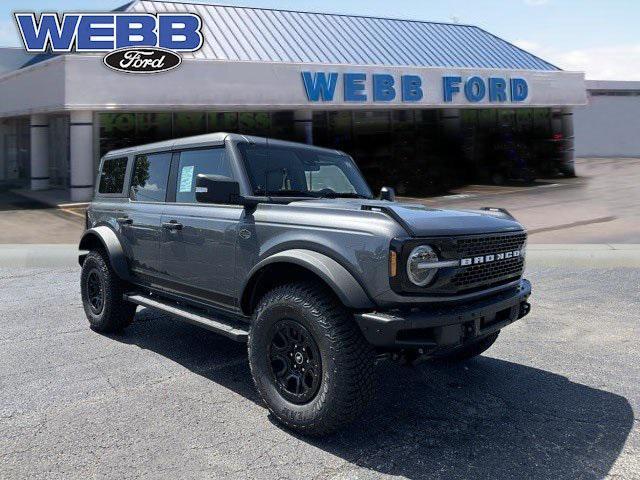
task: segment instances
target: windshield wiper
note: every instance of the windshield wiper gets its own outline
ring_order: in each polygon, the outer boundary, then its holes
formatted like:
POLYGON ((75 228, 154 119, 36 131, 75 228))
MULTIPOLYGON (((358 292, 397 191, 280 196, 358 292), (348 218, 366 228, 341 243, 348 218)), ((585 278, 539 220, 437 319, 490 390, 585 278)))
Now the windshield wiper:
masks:
POLYGON ((360 194, 351 192, 346 192, 342 193, 338 192, 330 192, 332 193, 328 193, 322 194, 319 196, 322 198, 353 198, 366 199, 370 199, 370 197, 365 195, 360 194))
POLYGON ((271 196, 288 197, 302 197, 317 198, 319 196, 309 191, 297 190, 279 190, 277 191, 260 192, 261 195, 271 196))

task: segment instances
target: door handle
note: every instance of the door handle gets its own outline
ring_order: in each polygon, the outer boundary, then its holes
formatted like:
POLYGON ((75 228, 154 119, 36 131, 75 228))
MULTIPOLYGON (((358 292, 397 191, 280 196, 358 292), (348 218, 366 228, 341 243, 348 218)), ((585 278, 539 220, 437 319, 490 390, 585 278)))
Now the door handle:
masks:
POLYGON ((124 225, 129 225, 133 224, 133 220, 131 218, 125 217, 117 217, 116 220, 119 224, 124 225))
POLYGON ((183 229, 183 225, 174 220, 175 221, 166 222, 162 222, 162 227, 167 229, 171 231, 175 231, 183 229))

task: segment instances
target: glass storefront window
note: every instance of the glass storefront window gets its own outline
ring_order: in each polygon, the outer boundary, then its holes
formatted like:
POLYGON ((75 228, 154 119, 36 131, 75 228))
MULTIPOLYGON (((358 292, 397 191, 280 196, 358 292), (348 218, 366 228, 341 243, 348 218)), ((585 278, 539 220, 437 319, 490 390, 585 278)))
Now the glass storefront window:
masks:
POLYGON ((533 109, 526 108, 516 109, 516 117, 517 129, 520 131, 530 131, 533 127, 533 109))
POLYGON ((173 121, 173 137, 178 138, 206 133, 206 127, 205 112, 180 112, 174 114, 173 121))
POLYGON ((128 147, 142 143, 137 140, 135 128, 136 124, 136 117, 134 113, 104 113, 99 115, 100 154, 101 156, 110 150, 128 147))
POLYGON ((391 113, 391 120, 394 131, 411 131, 415 129, 415 112, 412 110, 393 110, 391 113))
POLYGON ((269 112, 242 112, 238 114, 238 131, 249 135, 266 136, 270 135, 271 125, 271 120, 269 112))
POLYGON ((546 133, 551 131, 551 109, 545 108, 537 108, 533 110, 533 119, 534 129, 541 131, 546 133))
POLYGON ((415 113, 416 124, 429 127, 430 126, 436 126, 438 122, 438 110, 416 110, 415 113))
POLYGON ((498 109, 498 121, 500 127, 513 127, 515 124, 515 111, 512 109, 498 109))
POLYGON ((478 112, 478 126, 484 128, 488 128, 492 129, 495 128, 497 120, 497 109, 479 109, 478 112))
POLYGON ((296 141, 296 134, 294 126, 294 115, 292 111, 283 111, 279 112, 273 112, 271 115, 271 136, 279 139, 296 141))
POLYGON ((463 129, 468 128, 476 128, 478 123, 478 110, 462 109, 460 114, 461 118, 462 126, 463 129))
POLYGON ((238 116, 237 112, 208 112, 208 132, 236 132, 238 129, 238 116))
POLYGON ((137 137, 141 140, 140 143, 145 143, 169 139, 172 138, 172 113, 140 113, 136 115, 136 127, 137 137))

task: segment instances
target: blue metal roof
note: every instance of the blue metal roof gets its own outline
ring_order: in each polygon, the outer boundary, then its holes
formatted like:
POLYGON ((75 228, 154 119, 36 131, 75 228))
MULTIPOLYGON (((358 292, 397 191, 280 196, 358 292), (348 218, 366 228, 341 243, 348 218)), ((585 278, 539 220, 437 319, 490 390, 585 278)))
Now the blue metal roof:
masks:
POLYGON ((153 13, 172 12, 190 12, 199 14, 203 21, 204 45, 200 51, 182 56, 210 60, 312 63, 398 66, 487 68, 537 70, 560 70, 553 65, 476 26, 360 16, 292 11, 271 9, 147 0, 137 0, 126 7, 128 11, 153 13))

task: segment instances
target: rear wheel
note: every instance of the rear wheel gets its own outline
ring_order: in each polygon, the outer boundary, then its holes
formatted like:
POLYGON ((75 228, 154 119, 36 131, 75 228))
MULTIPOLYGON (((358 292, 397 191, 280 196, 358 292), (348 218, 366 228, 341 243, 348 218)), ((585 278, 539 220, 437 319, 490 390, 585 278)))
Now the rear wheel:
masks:
POLYGON ((498 331, 481 339, 466 345, 454 349, 445 353, 439 354, 435 357, 438 360, 457 363, 458 362, 463 362, 480 355, 492 346, 498 338, 500 331, 498 331))
POLYGON ((121 331, 133 321, 136 309, 136 305, 123 300, 126 284, 116 274, 111 267, 105 253, 97 249, 87 254, 82 266, 81 279, 81 294, 85 313, 92 329, 104 333, 111 333, 121 331))
POLYGON ((374 353, 350 315, 334 296, 321 285, 305 283, 280 286, 265 294, 256 309, 249 337, 249 359, 252 375, 258 391, 270 410, 278 420, 289 428, 308 435, 323 435, 333 432, 354 419, 362 412, 373 393, 373 376, 374 353))

